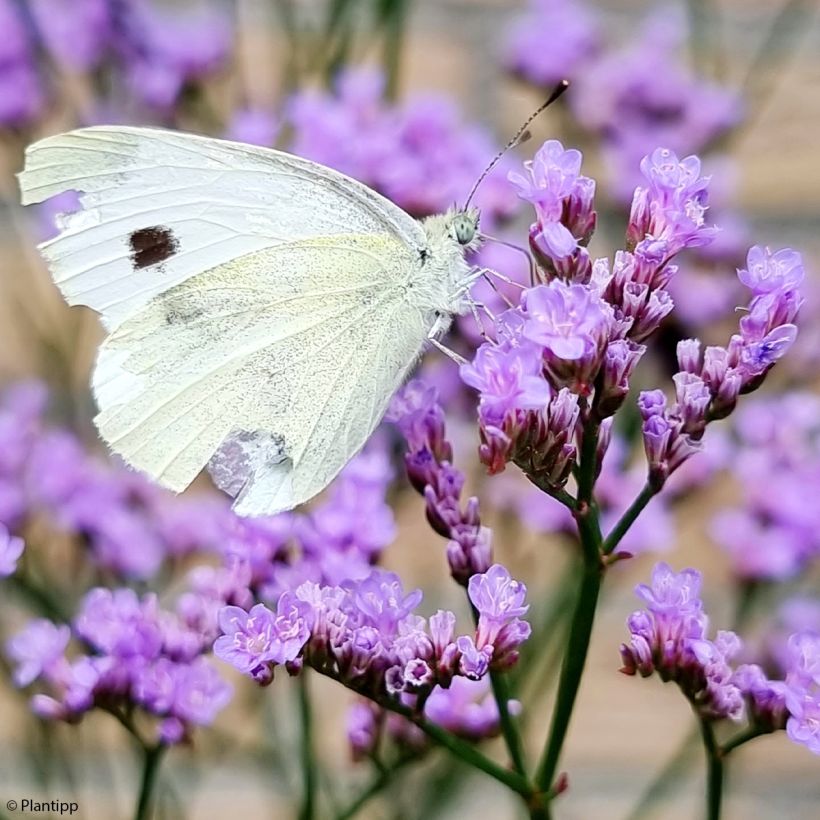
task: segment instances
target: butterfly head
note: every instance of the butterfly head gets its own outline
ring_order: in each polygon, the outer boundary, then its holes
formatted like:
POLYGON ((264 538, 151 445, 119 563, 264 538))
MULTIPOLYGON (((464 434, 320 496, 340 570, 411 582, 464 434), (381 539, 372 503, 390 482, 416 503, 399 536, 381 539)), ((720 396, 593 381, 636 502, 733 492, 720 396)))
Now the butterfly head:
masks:
POLYGON ((479 220, 480 215, 478 209, 472 208, 454 211, 449 221, 448 232, 451 238, 467 250, 473 250, 477 248, 480 240, 478 232, 479 220))

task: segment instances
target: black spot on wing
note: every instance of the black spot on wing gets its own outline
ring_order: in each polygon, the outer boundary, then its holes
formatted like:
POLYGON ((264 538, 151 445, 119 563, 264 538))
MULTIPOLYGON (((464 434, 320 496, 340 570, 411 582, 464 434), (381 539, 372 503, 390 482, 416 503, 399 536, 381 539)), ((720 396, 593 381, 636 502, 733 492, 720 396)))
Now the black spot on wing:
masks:
POLYGON ((138 270, 164 262, 174 255, 179 249, 179 243, 171 229, 163 226, 153 226, 134 231, 129 238, 131 252, 130 256, 134 270, 138 270))

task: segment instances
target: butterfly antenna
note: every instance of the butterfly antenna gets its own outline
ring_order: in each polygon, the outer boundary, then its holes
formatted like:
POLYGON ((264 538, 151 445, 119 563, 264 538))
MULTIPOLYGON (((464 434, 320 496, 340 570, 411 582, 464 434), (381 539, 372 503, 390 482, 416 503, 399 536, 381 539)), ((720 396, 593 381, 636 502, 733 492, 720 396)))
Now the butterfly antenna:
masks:
POLYGON ((542 112, 559 98, 569 88, 569 81, 565 79, 556 86, 546 101, 537 108, 520 127, 514 135, 492 160, 478 178, 467 198, 463 209, 466 210, 480 185, 507 152, 518 145, 527 141, 531 136, 528 127, 542 112))

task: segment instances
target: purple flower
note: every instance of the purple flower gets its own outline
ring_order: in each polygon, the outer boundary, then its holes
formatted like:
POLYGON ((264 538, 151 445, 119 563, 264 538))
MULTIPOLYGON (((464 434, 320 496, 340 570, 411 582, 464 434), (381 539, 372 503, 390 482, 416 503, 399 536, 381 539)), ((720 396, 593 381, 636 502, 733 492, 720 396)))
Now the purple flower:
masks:
POLYGON ((790 716, 787 722, 786 729, 788 737, 794 742, 806 746, 814 755, 820 755, 820 698, 806 694, 795 696, 788 699, 790 716))
POLYGON ((514 618, 524 616, 530 607, 525 602, 527 590, 524 584, 511 578, 508 570, 500 564, 495 564, 482 574, 473 575, 468 584, 468 593, 470 600, 480 616, 489 621, 502 623, 514 618))
MULTIPOLYGON (((498 708, 490 690, 489 680, 485 677, 478 681, 456 676, 448 688, 436 687, 427 699, 424 710, 427 718, 449 731, 463 738, 475 741, 496 736, 500 728, 498 708)), ((512 700, 507 703, 510 714, 517 714, 520 710, 520 702, 512 700)))
POLYGON ((649 237, 657 248, 652 251, 660 261, 667 260, 684 248, 701 246, 709 243, 717 231, 705 224, 705 215, 708 205, 708 190, 709 178, 700 177, 701 162, 694 154, 680 160, 674 151, 659 147, 641 161, 641 170, 649 186, 637 188, 633 199, 627 236, 629 244, 637 249, 649 237))
POLYGON ((746 269, 738 270, 738 279, 756 295, 779 291, 794 290, 803 282, 805 275, 801 255, 792 249, 786 248, 773 253, 770 249, 754 246, 748 252, 746 269))
POLYGON ((12 575, 16 570, 18 562, 24 550, 24 542, 21 538, 10 535, 6 527, 0 523, 0 578, 12 575))
POLYGON ((598 401, 598 412, 603 418, 612 415, 619 409, 629 392, 629 379, 646 351, 646 347, 629 340, 616 340, 609 343, 605 351, 603 362, 603 380, 600 397, 598 401))
POLYGON ((192 663, 179 665, 176 672, 174 694, 170 711, 180 719, 199 725, 208 725, 212 723, 217 713, 227 705, 233 694, 233 687, 223 679, 212 665, 205 658, 199 657, 192 663))
POLYGON ((773 730, 785 728, 787 714, 787 688, 785 682, 768 679, 762 668, 754 664, 745 664, 738 667, 733 674, 732 682, 738 687, 745 698, 752 719, 756 724, 764 726, 773 730))
POLYGON ((421 590, 415 590, 405 595, 400 578, 396 574, 379 569, 373 569, 369 577, 354 584, 350 583, 345 585, 350 591, 351 614, 360 619, 362 624, 372 626, 385 636, 395 635, 400 621, 408 615, 419 603, 423 596, 421 590))
POLYGON ((600 38, 596 18, 583 6, 574 0, 532 0, 528 11, 515 21, 508 32, 504 53, 504 64, 516 74, 534 84, 543 87, 551 87, 564 78, 576 76, 598 50, 600 38), (549 49, 543 46, 549 42, 549 49))
POLYGON ((484 423, 501 425, 505 417, 514 410, 539 409, 545 407, 550 397, 550 387, 541 375, 542 365, 538 348, 528 345, 508 349, 487 343, 479 347, 472 363, 462 365, 460 369, 461 379, 481 392, 480 413, 484 423))
POLYGON ((562 215, 564 200, 573 194, 579 178, 582 159, 581 151, 573 149, 565 150, 558 140, 549 140, 542 145, 532 160, 524 164, 530 178, 516 172, 510 172, 508 178, 521 197, 534 205, 540 223, 558 222, 562 215))
MULTIPOLYGON (((323 163, 359 179, 387 196, 406 210, 419 217, 443 212, 452 202, 461 200, 483 169, 495 150, 487 134, 479 128, 462 123, 460 114, 449 100, 431 95, 414 97, 399 106, 390 106, 383 100, 384 78, 371 70, 347 70, 338 75, 333 93, 301 92, 290 101, 286 115, 295 134, 291 147, 294 153, 323 163)), ((503 179, 509 161, 504 161, 488 177, 477 191, 475 202, 482 210, 482 225, 515 211, 515 195, 503 179)))
POLYGON ((157 601, 155 595, 147 595, 141 601, 134 591, 126 588, 112 590, 96 587, 87 593, 74 622, 74 628, 79 636, 98 651, 122 658, 136 657, 150 659, 158 655, 162 646, 162 638, 157 601))
POLYGON ((494 668, 510 667, 517 659, 517 648, 530 634, 529 624, 520 620, 530 607, 525 603, 526 585, 513 579, 503 566, 495 564, 484 573, 471 577, 468 586, 468 596, 479 617, 475 644, 478 650, 491 649, 494 668))
POLYGON ((371 755, 375 750, 378 742, 380 725, 378 720, 377 709, 371 702, 364 700, 359 700, 348 709, 346 724, 347 736, 351 749, 354 761, 360 761, 371 755))
POLYGON ((693 569, 687 569, 676 574, 666 562, 658 562, 652 572, 650 585, 640 584, 635 589, 635 594, 646 603, 649 611, 658 617, 687 617, 699 614, 702 610, 702 602, 699 597, 702 581, 701 573, 693 569))
POLYGON ((741 364, 744 372, 749 376, 754 376, 764 373, 790 350, 796 340, 798 332, 796 325, 786 324, 777 327, 759 339, 744 339, 741 356, 741 364))
POLYGON ((509 174, 510 183, 517 189, 520 197, 533 203, 538 221, 530 228, 530 245, 537 259, 547 272, 569 281, 587 282, 591 273, 591 265, 587 252, 578 246, 587 244, 595 228, 596 216, 593 206, 595 183, 589 178, 580 176, 582 154, 575 149, 565 150, 560 142, 551 139, 543 144, 532 161, 525 163, 528 177, 514 171, 509 174))
POLYGON ((33 50, 23 17, 18 9, 17 4, 9 0, 0 0, 0 30, 4 33, 0 45, 0 125, 16 127, 28 125, 41 114, 45 101, 37 69, 35 65, 33 50))
POLYGON ((622 672, 631 675, 638 673, 645 677, 656 671, 664 681, 675 681, 702 716, 710 719, 725 718, 738 719, 743 715, 744 702, 741 690, 735 681, 730 662, 740 651, 741 642, 733 632, 719 631, 713 641, 706 637, 707 620, 699 597, 701 577, 694 569, 675 574, 667 564, 661 563, 653 569, 651 586, 639 585, 634 592, 648 603, 647 611, 633 613, 627 621, 631 634, 630 644, 621 645, 622 672))
POLYGON ((525 298, 527 321, 523 331, 527 338, 543 346, 550 370, 556 379, 574 384, 583 392, 587 389, 584 385, 596 374, 612 326, 613 316, 611 307, 589 288, 579 284, 566 284, 559 280, 554 280, 548 285, 539 286, 527 292, 525 298))
POLYGON ((251 674, 259 667, 270 663, 283 664, 296 658, 309 638, 312 624, 312 611, 309 605, 287 592, 280 597, 275 614, 263 604, 257 604, 248 612, 233 606, 223 608, 219 615, 219 624, 223 634, 214 644, 214 654, 246 674, 251 674))
POLYGON ((30 623, 6 643, 6 652, 10 659, 17 664, 13 677, 15 684, 20 687, 27 686, 42 675, 50 676, 61 662, 70 638, 70 630, 68 626, 62 625, 58 626, 46 619, 31 620, 30 623))
POLYGON ((627 204, 634 188, 639 183, 638 165, 642 157, 660 144, 677 151, 701 151, 739 121, 742 113, 741 100, 738 92, 716 84, 686 67, 688 61, 680 60, 679 55, 687 27, 679 15, 664 9, 649 18, 626 49, 609 51, 571 77, 576 81, 568 102, 581 125, 601 139, 604 165, 609 172, 609 187, 619 201, 627 204))
POLYGON ((480 650, 469 636, 462 636, 455 642, 460 654, 459 668, 460 674, 471 680, 478 681, 488 674, 493 651, 492 646, 484 646, 480 650))

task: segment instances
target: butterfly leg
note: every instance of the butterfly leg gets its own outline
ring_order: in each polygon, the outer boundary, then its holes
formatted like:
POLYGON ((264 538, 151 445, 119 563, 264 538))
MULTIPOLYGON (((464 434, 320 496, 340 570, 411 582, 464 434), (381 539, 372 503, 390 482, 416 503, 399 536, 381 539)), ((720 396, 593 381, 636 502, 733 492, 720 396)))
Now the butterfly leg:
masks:
MULTIPOLYGON (((531 254, 526 251, 525 249, 518 245, 483 233, 480 237, 485 240, 495 242, 517 251, 525 256, 529 267, 530 281, 530 286, 535 286, 537 281, 535 265, 531 254)), ((519 284, 506 279, 511 284, 519 284)), ((498 277, 504 279, 499 273, 498 277)))
POLYGON ((459 354, 444 345, 436 339, 430 337, 429 341, 437 350, 445 355, 457 364, 459 365, 463 365, 468 363, 466 359, 459 354))
POLYGON ((502 293, 489 275, 485 274, 485 280, 489 285, 506 305, 509 309, 514 307, 514 305, 506 295, 502 293))
POLYGON ((451 322, 451 316, 439 315, 428 334, 428 341, 439 351, 455 362, 459 365, 466 364, 467 360, 459 354, 442 344, 438 339, 438 335, 447 329, 451 322))
POLYGON ((485 341, 489 341, 484 324, 478 310, 479 307, 483 309, 488 317, 494 322, 495 318, 487 306, 482 303, 477 303, 472 298, 468 298, 468 306, 471 313, 472 317, 475 322, 480 334, 485 341))

